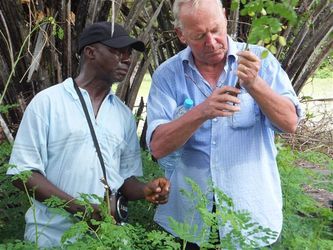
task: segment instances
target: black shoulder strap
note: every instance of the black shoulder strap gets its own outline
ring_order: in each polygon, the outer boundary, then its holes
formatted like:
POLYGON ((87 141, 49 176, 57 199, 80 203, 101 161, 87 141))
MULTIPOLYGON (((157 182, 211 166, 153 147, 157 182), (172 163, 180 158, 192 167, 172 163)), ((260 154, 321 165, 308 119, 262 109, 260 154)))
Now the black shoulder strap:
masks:
POLYGON ((94 143, 98 156, 102 169, 104 178, 104 182, 102 179, 103 184, 107 186, 108 189, 109 187, 107 182, 106 171, 103 158, 101 152, 97 138, 91 121, 87 107, 82 95, 82 94, 77 84, 73 78, 74 86, 74 87, 78 95, 85 114, 90 130, 94 143))

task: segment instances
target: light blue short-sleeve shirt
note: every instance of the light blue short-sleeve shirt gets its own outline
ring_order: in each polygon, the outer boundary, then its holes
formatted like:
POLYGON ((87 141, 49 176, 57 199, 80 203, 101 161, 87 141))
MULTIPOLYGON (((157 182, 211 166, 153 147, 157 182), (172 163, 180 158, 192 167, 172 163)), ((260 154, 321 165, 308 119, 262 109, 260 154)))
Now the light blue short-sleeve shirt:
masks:
MULTIPOLYGON (((63 191, 76 198, 82 194, 93 194, 104 197, 104 187, 100 180, 103 176, 102 170, 83 109, 74 87, 72 78, 68 78, 62 83, 51 87, 38 93, 30 103, 25 112, 16 137, 9 163, 17 166, 8 170, 7 174, 13 175, 26 170, 32 170, 40 172, 52 183, 63 191)), ((84 98, 88 109, 101 150, 107 173, 108 183, 112 189, 118 189, 128 177, 142 175, 141 155, 136 130, 136 123, 130 110, 111 91, 104 100, 96 117, 87 91, 81 89, 84 98)), ((67 218, 53 213, 44 205, 38 201, 34 201, 36 212, 36 221, 38 228, 38 242, 40 247, 59 246, 62 233, 72 225, 71 215, 67 218)), ((32 208, 27 211, 25 218, 26 222, 25 239, 31 241, 35 241, 35 223, 32 208)))
MULTIPOLYGON (((203 224, 198 213, 191 207, 191 203, 180 193, 181 189, 189 190, 189 186, 185 181, 184 177, 189 177, 199 185, 204 193, 208 190, 208 183, 212 181, 214 185, 220 189, 233 199, 236 210, 247 210, 255 222, 280 234, 282 226, 282 198, 280 180, 276 162, 277 151, 274 142, 274 131, 279 131, 261 111, 258 105, 244 88, 238 96, 241 102, 241 111, 230 117, 219 117, 206 121, 202 125, 183 146, 180 160, 175 162, 171 155, 165 157, 159 160, 159 164, 165 170, 166 176, 171 182, 171 189, 168 203, 159 206, 155 215, 155 220, 168 231, 176 235, 170 227, 168 218, 171 217, 180 222, 185 222, 191 225, 198 225, 199 231, 203 228, 203 224)), ((160 125, 172 121, 176 108, 182 104, 186 98, 191 98, 194 102, 194 106, 203 102, 213 91, 209 84, 201 75, 194 64, 191 49, 188 47, 159 66, 153 75, 151 88, 147 104, 148 126, 146 141, 148 145, 155 129, 160 125)), ((295 105, 298 115, 301 115, 300 104, 287 75, 273 55, 269 54, 267 58, 262 60, 261 68, 259 74, 270 86, 276 92, 290 99, 295 105)), ((237 51, 244 50, 245 44, 232 41, 228 38, 229 48, 226 64, 216 87, 235 86, 237 81, 237 51)), ((259 57, 264 49, 258 46, 250 46, 250 50, 259 57)), ((211 202, 208 209, 212 209, 213 194, 208 192, 208 197, 211 202)), ((226 232, 224 228, 220 228, 220 237, 226 232)))

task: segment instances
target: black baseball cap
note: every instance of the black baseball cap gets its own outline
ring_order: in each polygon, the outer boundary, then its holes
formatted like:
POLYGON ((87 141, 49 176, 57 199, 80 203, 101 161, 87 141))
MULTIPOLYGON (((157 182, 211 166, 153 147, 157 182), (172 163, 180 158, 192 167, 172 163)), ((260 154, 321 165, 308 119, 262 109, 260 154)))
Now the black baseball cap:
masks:
POLYGON ((145 50, 145 46, 143 42, 134 38, 129 36, 128 32, 120 25, 114 22, 114 29, 112 35, 112 22, 100 22, 94 23, 86 27, 80 35, 79 38, 79 46, 78 48, 79 54, 85 46, 98 42, 103 44, 109 47, 116 48, 123 48, 129 46, 138 51, 142 52, 145 50))

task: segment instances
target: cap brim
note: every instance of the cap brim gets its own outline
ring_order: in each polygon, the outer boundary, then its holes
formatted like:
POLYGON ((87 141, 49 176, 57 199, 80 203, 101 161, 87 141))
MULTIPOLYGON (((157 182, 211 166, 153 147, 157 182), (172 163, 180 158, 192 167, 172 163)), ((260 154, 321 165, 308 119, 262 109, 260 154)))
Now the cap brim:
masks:
POLYGON ((113 38, 113 39, 105 41, 101 41, 100 43, 113 48, 125 48, 123 47, 131 46, 132 48, 141 52, 144 52, 145 50, 145 46, 143 42, 139 40, 135 39, 131 37, 126 36, 122 36, 122 37, 113 38))

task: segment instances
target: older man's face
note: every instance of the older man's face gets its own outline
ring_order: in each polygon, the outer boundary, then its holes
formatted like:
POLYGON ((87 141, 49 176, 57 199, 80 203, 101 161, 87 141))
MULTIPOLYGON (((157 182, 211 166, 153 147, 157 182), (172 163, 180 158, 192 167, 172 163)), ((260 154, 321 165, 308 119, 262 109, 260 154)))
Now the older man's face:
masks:
POLYGON ((181 8, 179 17, 182 25, 181 29, 177 30, 177 33, 181 41, 186 42, 191 47, 196 63, 207 64, 216 64, 224 60, 228 49, 227 34, 227 21, 223 11, 217 4, 215 0, 208 0, 198 6, 198 9, 194 10, 187 4, 184 4, 181 8))

